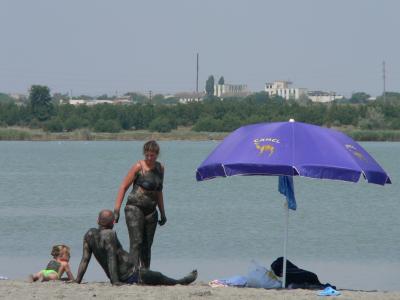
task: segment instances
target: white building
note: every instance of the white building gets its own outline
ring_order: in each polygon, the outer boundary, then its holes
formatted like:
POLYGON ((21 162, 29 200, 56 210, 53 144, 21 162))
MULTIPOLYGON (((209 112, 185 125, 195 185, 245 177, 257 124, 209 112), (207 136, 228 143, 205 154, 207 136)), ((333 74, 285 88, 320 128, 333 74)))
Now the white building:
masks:
POLYGON ((121 98, 123 97, 112 100, 106 99, 87 100, 83 99, 71 99, 63 101, 61 104, 70 104, 75 106, 80 105, 86 105, 91 106, 99 104, 106 104, 104 103, 111 104, 129 104, 133 103, 127 98, 125 97, 121 98))
POLYGON ((307 96, 307 89, 305 88, 293 88, 289 86, 293 83, 289 81, 277 80, 279 81, 275 81, 272 83, 266 83, 265 86, 265 90, 270 97, 275 96, 279 96, 287 100, 292 99, 297 100, 302 96, 307 96))
POLYGON ((114 99, 113 104, 127 105, 132 104, 132 102, 129 96, 121 96, 121 97, 114 99))
POLYGON ((204 93, 197 93, 181 92, 183 93, 179 93, 175 94, 175 97, 178 99, 179 103, 185 104, 187 103, 194 102, 198 102, 202 101, 205 95, 204 93))
POLYGON ((308 94, 308 98, 313 102, 320 102, 324 103, 333 101, 339 99, 343 99, 343 96, 339 95, 335 95, 337 94, 334 92, 313 91, 312 91, 309 91, 308 94))
POLYGON ((235 96, 242 97, 247 96, 251 93, 245 84, 218 84, 214 85, 214 96, 221 97, 230 97, 235 96))
MULTIPOLYGON (((87 101, 88 100, 80 99, 71 99, 66 102, 67 103, 73 105, 86 105, 87 101)), ((64 101, 61 103, 64 104, 64 101)))
POLYGON ((20 101, 24 99, 27 99, 27 96, 23 94, 19 93, 13 93, 9 94, 10 97, 17 101, 20 101))

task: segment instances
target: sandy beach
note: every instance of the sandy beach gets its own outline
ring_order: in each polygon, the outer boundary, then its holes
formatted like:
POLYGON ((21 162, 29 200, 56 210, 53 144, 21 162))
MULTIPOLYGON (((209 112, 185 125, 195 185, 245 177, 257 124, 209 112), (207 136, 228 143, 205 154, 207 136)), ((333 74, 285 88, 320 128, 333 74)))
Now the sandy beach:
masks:
MULTIPOLYGON (((22 281, 6 280, 0 282, 0 299, 13 299, 17 300, 28 299, 121 299, 231 299, 322 299, 317 295, 317 291, 296 289, 297 290, 271 290, 248 288, 239 288, 225 287, 211 288, 205 283, 200 282, 189 286, 178 286, 166 287, 168 286, 157 287, 129 285, 117 287, 113 287, 108 283, 93 283, 75 284, 60 282, 30 283, 22 281)), ((349 299, 400 299, 400 292, 364 291, 357 291, 341 290, 341 294, 338 298, 349 299)))

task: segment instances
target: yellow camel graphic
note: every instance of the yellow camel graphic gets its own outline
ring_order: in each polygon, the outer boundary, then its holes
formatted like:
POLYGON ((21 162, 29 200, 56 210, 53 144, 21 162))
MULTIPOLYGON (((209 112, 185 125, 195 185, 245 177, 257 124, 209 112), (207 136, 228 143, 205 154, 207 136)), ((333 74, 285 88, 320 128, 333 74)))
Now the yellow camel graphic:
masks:
POLYGON ((358 151, 357 150, 354 146, 347 144, 344 146, 355 156, 361 160, 366 160, 366 159, 363 155, 363 154, 358 151))
POLYGON ((268 145, 260 145, 257 143, 255 143, 256 148, 260 151, 259 154, 260 155, 261 155, 265 152, 269 152, 269 156, 270 156, 274 153, 275 149, 275 147, 271 145, 267 144, 268 145))

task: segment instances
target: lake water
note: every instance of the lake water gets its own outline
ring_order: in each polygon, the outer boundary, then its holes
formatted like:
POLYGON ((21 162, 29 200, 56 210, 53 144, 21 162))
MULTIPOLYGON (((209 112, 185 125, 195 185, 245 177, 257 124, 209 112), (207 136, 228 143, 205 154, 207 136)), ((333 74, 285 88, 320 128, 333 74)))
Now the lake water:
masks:
MULTIPOLYGON (((0 274, 15 279, 23 279, 30 273, 42 269, 48 261, 52 244, 65 243, 72 247, 72 269, 75 274, 80 260, 83 235, 89 227, 96 227, 97 212, 104 208, 112 209, 119 185, 131 165, 141 157, 142 142, 2 142, 0 146, 0 274)), ((282 255, 284 226, 283 213, 284 198, 277 192, 277 177, 242 177, 220 178, 204 182, 195 182, 195 169, 217 144, 217 142, 168 141, 160 143, 162 153, 159 159, 166 167, 164 194, 168 223, 157 229, 153 250, 152 268, 173 276, 181 275, 196 267, 199 272, 199 279, 203 281, 247 273, 253 259, 268 268, 274 259, 282 255)), ((356 184, 336 181, 295 178, 295 188, 298 210, 290 213, 289 230, 288 258, 300 267, 317 273, 321 281, 336 284, 338 288, 392 290, 400 290, 400 207, 399 202, 400 184, 400 143, 369 142, 362 144, 391 176, 393 184, 382 187, 362 181, 356 184)), ((107 280, 95 261, 92 259, 85 280, 107 280)), ((123 213, 116 229, 123 245, 128 249, 128 237, 123 213)))

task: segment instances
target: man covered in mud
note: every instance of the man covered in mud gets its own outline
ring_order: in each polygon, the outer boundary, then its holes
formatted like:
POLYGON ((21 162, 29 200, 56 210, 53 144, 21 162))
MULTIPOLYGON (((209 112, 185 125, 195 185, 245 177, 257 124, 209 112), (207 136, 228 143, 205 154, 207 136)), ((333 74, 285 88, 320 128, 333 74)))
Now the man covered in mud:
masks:
POLYGON ((113 228, 114 224, 114 213, 110 210, 103 210, 99 213, 98 222, 98 228, 92 228, 85 234, 83 244, 83 255, 78 269, 78 273, 75 282, 81 283, 88 266, 92 253, 103 269, 113 285, 132 284, 136 283, 148 285, 174 285, 178 284, 187 285, 196 280, 198 271, 194 270, 181 279, 173 279, 166 276, 159 272, 152 271, 147 269, 135 269, 132 263, 129 262, 129 255, 122 247, 113 228))

